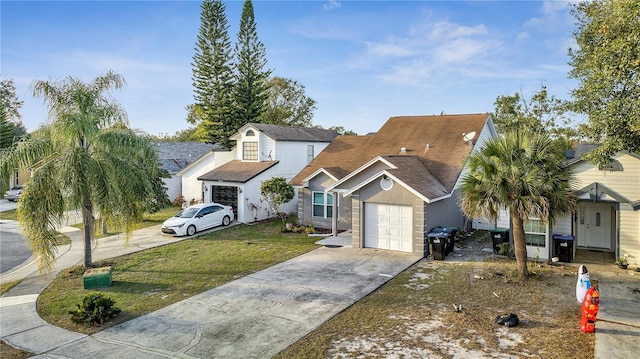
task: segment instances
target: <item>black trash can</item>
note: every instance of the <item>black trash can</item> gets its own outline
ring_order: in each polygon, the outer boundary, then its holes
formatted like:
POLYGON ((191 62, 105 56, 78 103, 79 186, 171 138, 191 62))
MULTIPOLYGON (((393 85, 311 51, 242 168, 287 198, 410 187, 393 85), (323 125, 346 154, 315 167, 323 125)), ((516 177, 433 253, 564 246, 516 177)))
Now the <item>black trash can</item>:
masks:
POLYGON ((448 255, 452 253, 454 249, 455 240, 457 236, 458 229, 454 227, 444 227, 443 229, 442 227, 442 232, 447 235, 446 241, 445 254, 448 255))
POLYGON ((429 253, 434 260, 444 260, 445 256, 445 250, 447 238, 446 234, 442 232, 432 232, 428 234, 429 249, 429 253))
POLYGON ((554 242, 554 256, 557 256, 561 262, 572 262, 573 258, 573 254, 574 236, 570 235, 566 235, 554 234, 552 238, 554 242))
POLYGON ((504 228, 494 228, 489 230, 492 240, 494 253, 499 253, 500 249, 500 245, 503 243, 508 243, 509 241, 508 229, 504 228))

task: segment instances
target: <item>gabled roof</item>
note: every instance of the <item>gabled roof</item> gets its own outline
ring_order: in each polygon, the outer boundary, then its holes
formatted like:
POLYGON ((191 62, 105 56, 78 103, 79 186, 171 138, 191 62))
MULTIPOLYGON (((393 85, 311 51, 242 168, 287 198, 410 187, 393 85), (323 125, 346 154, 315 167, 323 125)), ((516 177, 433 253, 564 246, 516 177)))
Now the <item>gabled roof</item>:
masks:
MULTIPOLYGON (((585 155, 587 154, 599 146, 599 144, 578 144, 576 148, 575 152, 571 158, 568 157, 565 163, 565 166, 573 165, 580 162, 585 161, 585 155)), ((623 150, 617 153, 624 153, 629 155, 635 158, 640 159, 640 154, 632 152, 625 150, 623 150)))
POLYGON ((238 130, 230 139, 237 140, 239 135, 249 127, 252 127, 263 133, 276 141, 319 142, 330 142, 339 134, 334 130, 329 130, 296 126, 288 126, 254 123, 247 123, 238 130))
POLYGON ((163 169, 167 170, 170 174, 177 173, 206 154, 216 149, 220 148, 218 144, 210 144, 199 142, 154 142, 153 146, 156 150, 158 157, 163 169))
POLYGON ((469 155, 474 146, 463 140, 463 133, 475 132, 479 135, 489 119, 489 114, 471 114, 469 115, 407 116, 392 117, 376 133, 366 136, 339 136, 327 147, 290 182, 294 185, 303 185, 310 179, 310 175, 322 168, 340 168, 332 173, 344 173, 343 178, 380 155, 397 166, 394 175, 406 182, 429 198, 440 197, 435 194, 442 192, 451 193, 469 155))
POLYGON ((196 178, 199 180, 211 181, 234 182, 245 183, 278 163, 279 161, 246 162, 238 160, 232 160, 213 170, 196 178))
POLYGON ((588 199, 594 202, 611 200, 611 199, 621 203, 627 203, 631 205, 634 211, 640 209, 640 200, 631 200, 620 194, 603 184, 598 182, 594 182, 578 190, 574 191, 578 197, 584 199, 588 199))
MULTIPOLYGON (((406 189, 422 199, 426 202, 430 202, 450 195, 450 193, 431 173, 425 165, 421 158, 416 156, 382 156, 370 161, 370 163, 379 161, 389 166, 389 167, 370 176, 365 180, 343 192, 343 195, 347 196, 359 189, 383 176, 390 177, 406 189)), ((360 171, 354 171, 351 174, 327 189, 327 191, 340 186, 352 175, 360 171)), ((366 171, 367 164, 360 168, 366 171)))

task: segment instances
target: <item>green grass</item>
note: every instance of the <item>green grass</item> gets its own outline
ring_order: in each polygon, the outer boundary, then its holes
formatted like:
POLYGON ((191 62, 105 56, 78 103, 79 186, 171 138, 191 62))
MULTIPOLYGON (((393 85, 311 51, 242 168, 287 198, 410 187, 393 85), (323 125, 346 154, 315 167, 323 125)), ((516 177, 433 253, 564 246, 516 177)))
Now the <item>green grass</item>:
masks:
POLYGON ((0 220, 17 220, 17 214, 15 209, 13 210, 12 210, 0 212, 0 220))
POLYGON ((122 312, 112 321, 98 328, 72 322, 69 314, 90 290, 83 290, 83 267, 77 266, 61 272, 37 299, 38 312, 43 319, 57 326, 83 333, 90 334, 195 295, 238 278, 271 266, 317 248, 314 243, 318 239, 304 235, 281 233, 281 221, 273 221, 254 225, 239 225, 198 237, 95 263, 94 266, 113 266, 113 286, 99 291, 114 300, 122 312))
POLYGON ((7 292, 21 282, 21 280, 17 280, 15 281, 3 283, 0 283, 0 296, 4 295, 7 292))

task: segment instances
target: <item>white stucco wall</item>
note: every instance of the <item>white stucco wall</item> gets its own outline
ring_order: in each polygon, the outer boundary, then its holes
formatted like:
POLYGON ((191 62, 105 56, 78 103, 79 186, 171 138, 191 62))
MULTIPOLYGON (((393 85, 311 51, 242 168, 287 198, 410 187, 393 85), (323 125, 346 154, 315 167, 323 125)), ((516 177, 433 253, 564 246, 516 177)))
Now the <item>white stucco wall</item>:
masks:
POLYGON ((181 191, 186 201, 194 200, 198 201, 202 200, 202 182, 197 179, 200 176, 233 159, 235 152, 234 150, 230 151, 221 151, 209 152, 177 175, 181 176, 181 191))
POLYGON ((167 188, 167 193, 168 197, 171 202, 176 199, 177 196, 181 193, 182 189, 181 185, 182 181, 181 177, 177 175, 173 175, 169 178, 162 178, 165 187, 167 188))

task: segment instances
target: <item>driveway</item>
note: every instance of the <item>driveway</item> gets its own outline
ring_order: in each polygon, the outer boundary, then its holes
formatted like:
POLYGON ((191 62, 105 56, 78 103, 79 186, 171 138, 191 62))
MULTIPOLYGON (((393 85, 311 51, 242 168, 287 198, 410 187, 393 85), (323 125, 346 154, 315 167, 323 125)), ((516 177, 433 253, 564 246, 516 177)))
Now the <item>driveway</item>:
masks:
POLYGON ((354 303, 373 291, 420 259, 412 254, 370 249, 336 248, 322 247, 306 254, 200 294, 169 306, 90 336, 81 338, 50 351, 39 357, 85 358, 89 357, 140 358, 154 357, 159 358, 270 358, 354 303))

